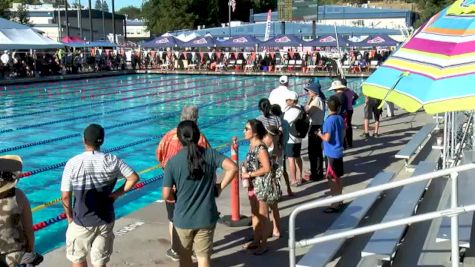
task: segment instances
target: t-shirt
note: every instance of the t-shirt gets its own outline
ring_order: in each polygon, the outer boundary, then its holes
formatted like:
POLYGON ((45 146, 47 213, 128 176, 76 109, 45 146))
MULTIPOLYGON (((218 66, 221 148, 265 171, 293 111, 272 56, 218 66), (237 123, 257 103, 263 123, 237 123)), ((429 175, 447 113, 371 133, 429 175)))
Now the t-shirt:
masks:
POLYGON ((128 177, 135 172, 121 160, 114 155, 110 154, 105 154, 99 151, 87 151, 68 160, 64 169, 61 184, 61 191, 74 193, 73 214, 73 219, 76 224, 87 227, 94 226, 99 226, 113 222, 115 219, 113 200, 109 197, 113 190, 119 176, 128 177))
POLYGON ((338 114, 343 116, 347 109, 347 97, 342 93, 336 93, 335 96, 339 100, 340 104, 339 111, 338 109, 338 114))
POLYGON ((259 115, 256 119, 262 122, 265 128, 268 129, 269 129, 270 126, 273 126, 277 128, 281 128, 282 126, 281 120, 280 117, 274 115, 270 115, 267 117, 266 117, 263 115, 259 115))
POLYGON ((268 99, 269 101, 272 105, 277 104, 280 106, 282 113, 286 108, 287 106, 286 99, 285 99, 288 94, 289 91, 292 91, 288 89, 287 86, 281 85, 279 86, 273 90, 271 92, 268 99))
POLYGON ((284 113, 283 120, 284 144, 291 144, 300 143, 302 142, 302 138, 301 138, 294 136, 290 133, 290 129, 293 125, 294 121, 298 118, 299 115, 301 110, 297 107, 287 107, 284 113))
POLYGON ((187 157, 188 149, 184 148, 179 151, 177 155, 169 160, 165 169, 163 187, 176 187, 176 197, 175 208, 173 218, 173 222, 176 227, 186 229, 198 229, 210 227, 216 223, 219 217, 214 193, 215 187, 215 182, 214 178, 216 169, 221 167, 222 163, 225 159, 223 155, 210 148, 205 149, 203 156, 205 163, 205 172, 203 178, 199 180, 191 180, 189 174, 189 168, 187 162, 187 157))
POLYGON ((323 142, 324 154, 331 158, 343 158, 343 152, 344 126, 344 122, 342 117, 334 114, 327 117, 327 118, 324 122, 322 129, 322 134, 330 133, 330 138, 329 142, 323 142))
POLYGON ((323 124, 324 116, 324 103, 320 97, 316 96, 305 106, 305 110, 308 114, 311 122, 311 125, 321 125, 323 124))
MULTIPOLYGON (((177 128, 174 128, 165 134, 157 147, 156 152, 157 159, 160 163, 163 168, 165 168, 168 160, 174 156, 182 149, 182 145, 178 138, 177 133, 177 128)), ((204 148, 210 147, 204 135, 201 134, 198 143, 198 145, 204 148)))
POLYGON ((346 89, 345 89, 343 93, 346 97, 347 106, 346 110, 351 111, 353 110, 353 101, 355 98, 355 96, 357 96, 355 92, 348 88, 346 89))

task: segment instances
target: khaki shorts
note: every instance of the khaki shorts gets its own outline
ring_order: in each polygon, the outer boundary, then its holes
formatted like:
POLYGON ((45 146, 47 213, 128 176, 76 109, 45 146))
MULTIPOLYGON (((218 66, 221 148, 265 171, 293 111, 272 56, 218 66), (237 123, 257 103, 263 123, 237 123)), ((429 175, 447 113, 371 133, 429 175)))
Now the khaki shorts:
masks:
POLYGON ((183 229, 175 227, 175 232, 177 236, 176 240, 178 241, 177 248, 179 255, 191 256, 192 250, 194 251, 197 257, 210 257, 212 252, 213 244, 213 240, 215 228, 215 225, 209 228, 197 229, 183 229))
POLYGON ((69 224, 66 233, 66 256, 72 263, 79 263, 86 262, 88 253, 90 252, 91 262, 94 265, 105 265, 110 259, 113 249, 114 234, 113 229, 114 223, 112 223, 100 226, 90 227, 79 226, 73 222, 69 224))

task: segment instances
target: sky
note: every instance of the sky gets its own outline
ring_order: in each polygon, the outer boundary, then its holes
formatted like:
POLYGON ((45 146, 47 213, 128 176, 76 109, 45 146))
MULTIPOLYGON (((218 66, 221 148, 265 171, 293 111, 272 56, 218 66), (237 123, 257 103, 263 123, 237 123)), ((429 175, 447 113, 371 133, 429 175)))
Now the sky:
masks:
MULTIPOLYGON (((132 5, 133 6, 140 7, 142 3, 142 0, 115 0, 115 9, 118 10, 124 7, 132 5)), ((88 6, 88 0, 80 0, 82 5, 86 7, 88 6)), ((110 9, 112 5, 111 3, 113 2, 110 0, 104 0, 108 3, 109 7, 110 9)), ((94 8, 96 0, 91 0, 92 4, 93 9, 94 8)), ((70 4, 78 1, 76 0, 68 0, 70 4)))

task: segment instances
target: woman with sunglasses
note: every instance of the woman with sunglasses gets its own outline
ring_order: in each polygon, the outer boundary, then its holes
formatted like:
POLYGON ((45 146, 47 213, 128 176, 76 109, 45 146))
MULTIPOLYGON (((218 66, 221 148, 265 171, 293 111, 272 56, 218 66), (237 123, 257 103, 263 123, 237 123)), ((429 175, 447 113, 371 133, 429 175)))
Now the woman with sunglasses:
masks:
POLYGON ((242 248, 249 249, 256 249, 253 255, 261 255, 267 252, 267 239, 270 228, 268 205, 265 199, 259 199, 257 192, 257 190, 264 190, 264 188, 256 188, 256 178, 260 178, 271 172, 271 162, 267 147, 264 143, 263 139, 267 133, 265 128, 261 121, 255 119, 251 119, 246 124, 244 130, 244 136, 246 140, 249 140, 249 150, 243 166, 243 172, 241 176, 242 179, 249 179, 248 195, 251 207, 253 232, 253 241, 245 244, 242 248))

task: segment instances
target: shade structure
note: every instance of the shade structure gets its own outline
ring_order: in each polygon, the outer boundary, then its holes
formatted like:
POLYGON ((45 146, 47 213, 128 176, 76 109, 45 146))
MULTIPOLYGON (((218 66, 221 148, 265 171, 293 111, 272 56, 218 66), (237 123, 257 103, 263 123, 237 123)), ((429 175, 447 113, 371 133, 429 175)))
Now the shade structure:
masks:
POLYGON ((386 100, 394 103, 410 112, 416 111, 422 107, 430 114, 454 111, 475 110, 475 13, 471 11, 474 7, 473 3, 467 6, 463 5, 463 1, 459 0, 433 17, 423 26, 391 56, 363 83, 363 93, 368 96, 386 100))
POLYGON ((294 47, 299 46, 305 43, 302 39, 294 35, 279 35, 279 36, 272 38, 265 42, 262 42, 261 46, 268 47, 294 47))
POLYGON ((5 19, 0 18, 0 50, 7 49, 54 49, 64 47, 64 45, 53 40, 40 34, 33 29, 28 26, 15 23, 5 19))
POLYGON ((338 46, 343 47, 347 46, 348 42, 348 40, 340 35, 334 36, 336 35, 326 35, 307 42, 305 42, 304 46, 321 47, 336 47, 338 46))
POLYGON ((71 47, 77 48, 81 48, 102 47, 117 47, 117 45, 112 43, 108 41, 95 41, 91 42, 78 42, 66 43, 66 46, 71 47))
POLYGON ((153 40, 143 43, 143 47, 146 48, 168 48, 177 47, 181 45, 182 43, 180 40, 172 36, 163 36, 155 38, 153 40))
POLYGON ((352 47, 386 47, 397 46, 398 42, 390 37, 389 35, 372 35, 374 36, 369 36, 361 41, 357 42, 354 42, 348 41, 348 45, 352 47))
POLYGON ((199 36, 187 42, 182 42, 180 46, 183 47, 215 47, 216 40, 212 37, 201 37, 199 36))
POLYGON ((217 41, 216 44, 217 47, 241 47, 239 48, 248 47, 254 47, 257 45, 261 44, 261 41, 255 37, 251 36, 237 36, 223 41, 217 41))

